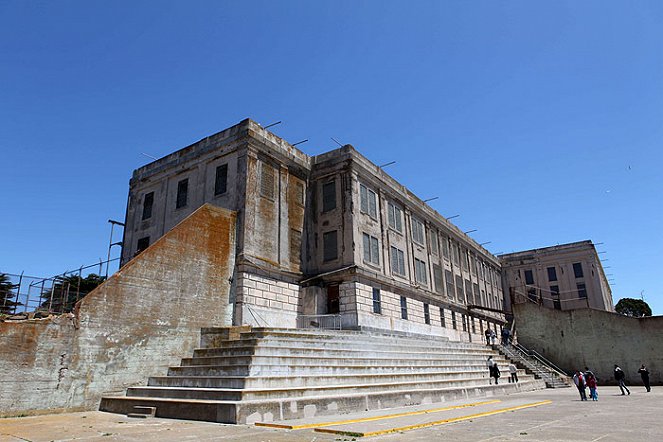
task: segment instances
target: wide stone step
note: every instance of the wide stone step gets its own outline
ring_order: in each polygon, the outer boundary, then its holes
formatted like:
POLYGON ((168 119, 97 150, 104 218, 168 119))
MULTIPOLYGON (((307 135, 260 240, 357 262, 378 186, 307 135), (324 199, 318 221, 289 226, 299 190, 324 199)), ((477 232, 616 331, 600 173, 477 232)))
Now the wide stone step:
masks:
POLYGON ((162 386, 214 388, 274 388, 341 385, 368 384, 376 383, 381 384, 402 382, 459 380, 482 379, 487 377, 487 370, 466 370, 450 370, 434 372, 423 372, 415 371, 394 373, 327 374, 266 376, 214 376, 210 374, 199 376, 162 376, 149 378, 148 386, 162 386))
POLYGON ((377 356, 388 357, 395 357, 412 355, 416 355, 422 357, 432 357, 450 354, 465 355, 478 355, 484 357, 495 354, 488 350, 481 348, 459 349, 447 349, 443 350, 433 349, 415 349, 409 350, 405 348, 401 350, 375 349, 364 348, 348 349, 339 349, 319 347, 311 347, 307 348, 299 347, 285 347, 260 343, 255 346, 243 346, 232 348, 214 348, 198 349, 194 350, 194 357, 223 356, 237 355, 238 356, 279 354, 284 355, 335 355, 339 357, 354 358, 354 357, 368 354, 377 356))
MULTIPOLYGON (((175 386, 171 387, 163 386, 132 387, 128 389, 127 396, 138 397, 157 397, 187 399, 210 400, 270 400, 282 398, 296 399, 301 398, 333 395, 338 396, 396 391, 438 390, 452 388, 472 388, 488 386, 489 382, 487 378, 473 378, 419 381, 410 381, 345 385, 325 385, 298 387, 255 388, 251 389, 217 388, 198 386, 175 386)), ((530 378, 525 378, 518 383, 524 384, 541 382, 530 378)), ((507 384, 506 380, 501 384, 507 384)))
POLYGON ((336 349, 399 349, 418 349, 422 350, 431 349, 435 349, 440 351, 449 350, 465 349, 472 350, 485 350, 487 347, 464 343, 441 342, 437 343, 414 341, 404 341, 384 342, 367 340, 363 341, 349 341, 351 340, 342 341, 310 339, 288 339, 281 337, 275 337, 269 336, 265 338, 243 338, 238 340, 215 342, 213 346, 209 345, 200 348, 202 349, 215 348, 221 348, 225 349, 261 345, 287 347, 336 349))
MULTIPOLYGON (((408 364, 398 365, 394 364, 386 365, 353 364, 351 360, 342 365, 287 365, 277 364, 261 365, 257 364, 245 365, 194 365, 170 367, 167 376, 249 376, 274 375, 295 375, 328 374, 338 375, 349 374, 368 374, 401 373, 421 373, 455 371, 469 370, 476 371, 486 370, 482 361, 477 364, 469 364, 464 361, 451 362, 444 364, 417 366, 408 364)), ((519 373, 526 373, 522 369, 519 373)))
POLYGON ((100 410, 110 412, 127 414, 135 405, 156 407, 156 417, 209 421, 225 423, 244 423, 249 424, 261 421, 267 422, 277 420, 298 419, 306 417, 343 414, 367 410, 374 410, 414 405, 436 403, 498 395, 541 389, 545 387, 541 381, 529 381, 515 384, 486 385, 467 387, 451 387, 439 389, 421 389, 413 390, 405 389, 370 392, 356 392, 340 395, 326 395, 310 397, 291 398, 286 396, 277 399, 255 400, 205 400, 168 398, 156 396, 139 397, 135 396, 102 398, 100 410))
POLYGON ((430 341, 449 341, 448 337, 395 332, 362 331, 352 330, 305 329, 259 328, 253 328, 250 332, 242 333, 241 336, 252 334, 262 337, 271 336, 289 336, 298 337, 311 336, 317 339, 325 339, 342 340, 346 339, 355 340, 359 340, 368 338, 378 340, 407 340, 430 341))
MULTIPOLYGON (((451 364, 462 362, 471 365, 479 364, 485 366, 487 358, 482 355, 478 356, 458 355, 448 354, 422 358, 416 355, 395 357, 356 357, 350 358, 341 356, 303 355, 273 354, 275 355, 239 356, 234 355, 186 358, 182 359, 181 366, 209 365, 272 365, 295 366, 307 366, 324 364, 331 366, 344 366, 349 364, 356 365, 379 366, 395 364, 400 365, 425 366, 451 364)), ((506 367, 508 363, 505 358, 495 357, 494 359, 500 367, 506 367)))

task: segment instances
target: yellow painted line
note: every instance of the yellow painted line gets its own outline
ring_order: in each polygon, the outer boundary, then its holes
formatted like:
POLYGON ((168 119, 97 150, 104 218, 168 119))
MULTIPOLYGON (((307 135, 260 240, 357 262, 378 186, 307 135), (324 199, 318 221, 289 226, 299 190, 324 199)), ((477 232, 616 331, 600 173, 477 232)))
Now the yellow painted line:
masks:
POLYGON ((339 421, 318 423, 316 424, 290 425, 271 423, 258 422, 254 424, 257 426, 295 430, 349 424, 396 418, 401 417, 418 415, 451 410, 498 403, 502 401, 498 400, 491 400, 489 401, 485 401, 461 405, 416 411, 394 414, 339 421))
POLYGON ((517 406, 480 413, 448 419, 425 423, 413 425, 370 432, 358 432, 319 428, 315 428, 314 431, 319 432, 336 434, 354 437, 366 437, 375 436, 398 432, 402 432, 461 421, 508 412, 552 403, 553 402, 549 400, 517 406))

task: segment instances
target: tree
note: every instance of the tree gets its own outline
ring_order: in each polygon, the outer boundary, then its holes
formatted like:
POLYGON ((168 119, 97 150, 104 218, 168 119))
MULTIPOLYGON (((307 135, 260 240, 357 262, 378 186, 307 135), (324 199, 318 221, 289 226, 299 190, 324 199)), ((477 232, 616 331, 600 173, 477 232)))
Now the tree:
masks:
POLYGON ((620 299, 615 308, 615 312, 628 316, 635 317, 639 317, 652 316, 652 312, 650 307, 644 300, 629 298, 620 299))
POLYGON ((15 298, 14 288, 16 287, 11 281, 8 275, 0 272, 0 313, 5 314, 9 314, 14 312, 16 306, 23 305, 16 301, 15 298))
POLYGON ((59 277, 53 282, 53 286, 49 289, 45 289, 41 295, 42 299, 41 308, 46 309, 52 312, 58 312, 62 313, 72 311, 74 304, 85 296, 95 288, 105 281, 106 278, 93 273, 84 278, 74 275, 59 277))

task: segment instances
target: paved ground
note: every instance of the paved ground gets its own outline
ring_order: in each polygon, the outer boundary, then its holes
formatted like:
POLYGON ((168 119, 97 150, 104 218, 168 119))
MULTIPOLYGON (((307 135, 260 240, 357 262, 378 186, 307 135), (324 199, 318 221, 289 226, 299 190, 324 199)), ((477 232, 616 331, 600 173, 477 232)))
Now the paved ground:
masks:
MULTIPOLYGON (((411 413, 406 416, 371 421, 329 425, 321 428, 352 432, 374 432, 414 426, 452 419, 451 423, 356 439, 371 441, 429 441, 434 440, 473 441, 663 441, 663 426, 658 424, 663 406, 663 388, 654 388, 651 393, 645 393, 643 387, 633 387, 631 396, 621 396, 617 387, 601 387, 598 402, 581 402, 575 388, 537 391, 504 396, 436 404, 425 407, 412 407, 336 417, 284 423, 292 425, 319 424, 330 421, 357 420, 378 415, 391 415, 397 413, 411 413), (420 411, 455 406, 466 407, 425 413, 420 411), (535 404, 526 408, 515 408, 535 404)), ((316 432, 313 428, 290 430, 243 425, 229 425, 155 418, 149 419, 130 419, 125 416, 99 412, 84 412, 33 417, 0 419, 0 441, 67 441, 74 440, 107 442, 112 441, 274 441, 351 441, 357 437, 316 432)))

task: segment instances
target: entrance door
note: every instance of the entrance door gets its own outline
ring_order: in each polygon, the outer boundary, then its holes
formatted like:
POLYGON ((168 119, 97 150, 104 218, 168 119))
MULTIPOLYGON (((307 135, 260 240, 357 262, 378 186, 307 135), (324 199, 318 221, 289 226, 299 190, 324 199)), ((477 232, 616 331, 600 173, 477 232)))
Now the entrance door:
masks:
POLYGON ((337 285, 327 286, 327 313, 332 314, 339 313, 340 309, 339 308, 339 286, 337 285))

